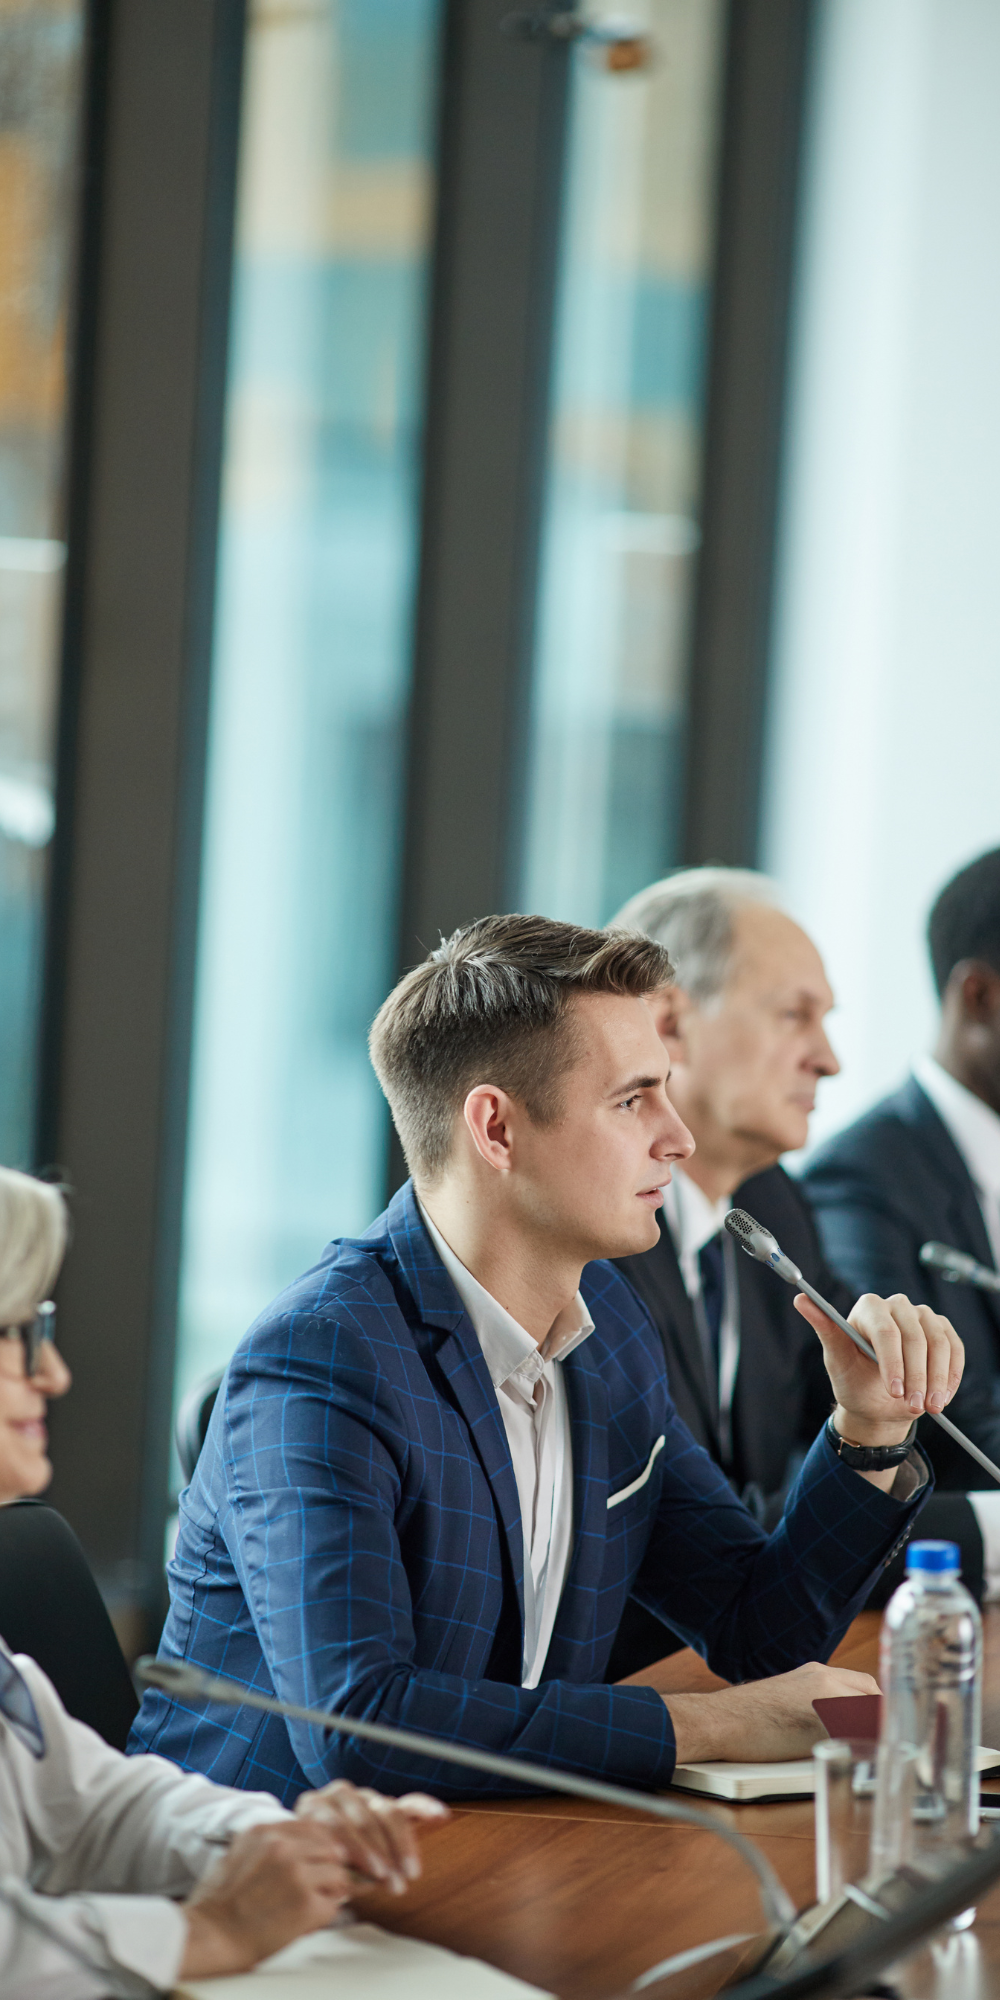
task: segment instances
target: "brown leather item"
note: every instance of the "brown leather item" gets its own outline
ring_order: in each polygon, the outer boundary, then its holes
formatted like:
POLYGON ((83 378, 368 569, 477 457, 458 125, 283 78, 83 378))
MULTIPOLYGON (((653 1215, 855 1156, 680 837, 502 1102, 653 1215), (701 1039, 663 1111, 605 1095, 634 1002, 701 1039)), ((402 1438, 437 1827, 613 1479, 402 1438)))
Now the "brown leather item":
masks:
POLYGON ((811 1704, 830 1738, 858 1745, 876 1745, 880 1734, 882 1699, 877 1694, 817 1699, 811 1704))

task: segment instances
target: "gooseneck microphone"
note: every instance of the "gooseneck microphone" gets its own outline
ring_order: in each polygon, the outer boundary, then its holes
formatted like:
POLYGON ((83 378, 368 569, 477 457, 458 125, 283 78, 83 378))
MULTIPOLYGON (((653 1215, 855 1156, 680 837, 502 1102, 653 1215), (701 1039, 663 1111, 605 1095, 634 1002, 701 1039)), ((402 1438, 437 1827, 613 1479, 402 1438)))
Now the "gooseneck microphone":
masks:
POLYGON ((1000 1273, 981 1263, 973 1257, 947 1245, 934 1241, 928 1241, 923 1244, 919 1253, 920 1263, 938 1271, 947 1282, 969 1284, 988 1291, 1000 1292, 1000 1273))
POLYGON ((712 1811, 556 1770, 533 1762, 460 1745, 429 1734, 290 1703, 211 1674, 190 1663, 144 1656, 134 1666, 135 1679, 171 1696, 259 1710, 301 1722, 323 1730, 378 1743, 429 1759, 502 1777, 523 1788, 534 1787, 633 1809, 714 1832, 734 1848, 755 1874, 767 1923, 785 1933, 796 1919, 795 1905, 761 1850, 712 1811))
MULTIPOLYGON (((808 1282, 793 1261, 783 1253, 774 1236, 744 1211, 735 1208, 726 1215, 725 1226, 747 1254, 771 1268, 786 1282, 805 1293, 852 1341, 859 1350, 878 1365, 878 1357, 868 1341, 808 1282)), ((927 1411, 927 1415, 958 1444, 1000 1485, 1000 1469, 943 1413, 927 1411)))
MULTIPOLYGON (((756 1876, 771 1938, 761 1940, 766 1952, 762 1968, 730 1989, 731 2000, 808 2000, 808 1996, 843 1995, 865 1990, 865 1979, 919 1943, 949 1917, 969 1907, 1000 1875, 1000 1837, 988 1837, 939 1881, 931 1883, 905 1869, 884 1886, 896 1888, 890 1900, 852 1905, 854 1919, 869 1914, 861 1929, 830 1925, 816 1934, 807 1922, 797 1926, 794 1904, 757 1845, 710 1811, 550 1769, 533 1762, 468 1748, 434 1736, 285 1702, 210 1674, 189 1663, 146 1657, 136 1662, 136 1680, 175 1696, 254 1708, 345 1735, 354 1736, 529 1785, 639 1810, 718 1834, 738 1852, 756 1876)), ((740 1936, 660 1964, 629 1987, 629 1994, 658 1991, 672 1973, 730 1943, 745 1941, 740 1936)), ((0 1901, 6 1900, 4 1884, 0 1884, 0 1901)))

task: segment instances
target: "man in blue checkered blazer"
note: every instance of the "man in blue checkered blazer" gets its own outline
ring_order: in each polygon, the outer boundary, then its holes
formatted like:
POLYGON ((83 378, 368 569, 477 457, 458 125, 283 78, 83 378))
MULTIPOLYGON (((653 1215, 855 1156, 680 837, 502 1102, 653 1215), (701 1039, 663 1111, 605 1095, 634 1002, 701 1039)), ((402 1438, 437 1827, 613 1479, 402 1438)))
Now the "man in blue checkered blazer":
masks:
MULTIPOLYGON (((670 979, 667 955, 647 938, 605 936, 531 918, 496 918, 457 934, 391 994, 374 1026, 371 1051, 415 1176, 362 1238, 338 1242, 258 1320, 231 1360, 181 1515, 162 1650, 296 1703, 331 1708, 638 1785, 665 1786, 678 1757, 797 1755, 815 1736, 814 1695, 871 1689, 868 1678, 820 1667, 911 1524, 929 1475, 911 1436, 913 1410, 952 1394, 962 1353, 946 1321, 901 1301, 863 1300, 854 1313, 881 1357, 878 1370, 807 1303, 831 1376, 835 1415, 814 1444, 779 1528, 768 1539, 673 1412, 659 1337, 634 1292, 605 1258, 655 1241, 658 1192, 693 1143, 667 1098, 663 1048, 642 998, 670 979), (703 1654, 735 1688, 665 1700, 651 1688, 603 1684, 610 1648, 630 1593, 703 1654)), ((489 1787, 446 1766, 244 1710, 194 1706, 147 1692, 131 1742, 230 1785, 269 1789, 284 1801, 342 1774, 400 1793, 416 1784, 450 1795, 489 1787)))

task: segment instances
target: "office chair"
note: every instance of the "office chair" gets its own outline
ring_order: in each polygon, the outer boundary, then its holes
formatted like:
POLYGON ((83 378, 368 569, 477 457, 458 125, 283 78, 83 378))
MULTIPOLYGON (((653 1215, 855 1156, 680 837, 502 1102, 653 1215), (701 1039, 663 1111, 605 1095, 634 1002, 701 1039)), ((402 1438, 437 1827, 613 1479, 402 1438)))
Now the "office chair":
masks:
POLYGON ((30 1655, 50 1678, 69 1714, 93 1728, 113 1748, 123 1750, 138 1704, 126 1663, 107 1611, 78 1539, 61 1515, 45 1503, 28 1499, 0 1507, 0 1632, 11 1651, 30 1655))
MULTIPOLYGON (((967 1497, 960 1493, 934 1491, 918 1518, 917 1532, 919 1536, 956 1542, 960 1548, 962 1581, 981 1607, 983 1603, 985 1583, 984 1547, 977 1520, 967 1497)), ((883 1610, 895 1589, 905 1580, 906 1549, 905 1545, 882 1572, 866 1603, 866 1609, 883 1610)))
POLYGON ((223 1370, 205 1378, 190 1391, 181 1404, 175 1426, 175 1442, 185 1485, 190 1483, 207 1431, 222 1378, 223 1370))

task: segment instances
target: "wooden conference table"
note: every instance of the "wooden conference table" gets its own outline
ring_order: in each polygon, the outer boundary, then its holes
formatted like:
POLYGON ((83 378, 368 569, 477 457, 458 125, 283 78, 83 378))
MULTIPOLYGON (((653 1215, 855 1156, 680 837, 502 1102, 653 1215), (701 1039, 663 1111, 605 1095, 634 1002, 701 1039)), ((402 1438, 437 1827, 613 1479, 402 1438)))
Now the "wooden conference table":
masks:
MULTIPOLYGON (((402 1903, 382 1894, 366 1896, 358 1911, 381 1925, 482 1959, 566 2000, 608 2000, 658 1961, 717 1936, 762 1929, 756 1883, 736 1853, 715 1836, 619 1809, 554 1797, 473 1804, 455 1810, 449 1825, 424 1840, 424 1876, 402 1903)), ((894 1988, 912 2000, 1000 2000, 1000 1884, 981 1904, 974 1929, 915 1955, 891 1975, 894 1988)), ((811 1801, 717 1809, 759 1843, 799 1907, 814 1899, 813 1807, 811 1801)), ((668 1693, 719 1687, 697 1655, 684 1650, 633 1678, 668 1693)), ((1000 1748, 1000 1611, 986 1612, 983 1742, 1000 1748)), ((865 1612, 855 1621, 833 1659, 846 1667, 875 1672, 880 1616, 865 1612)), ((703 1967, 690 1990, 702 1996, 716 1988, 703 1967)), ((677 2000, 690 1989, 682 1979, 677 2000)))

